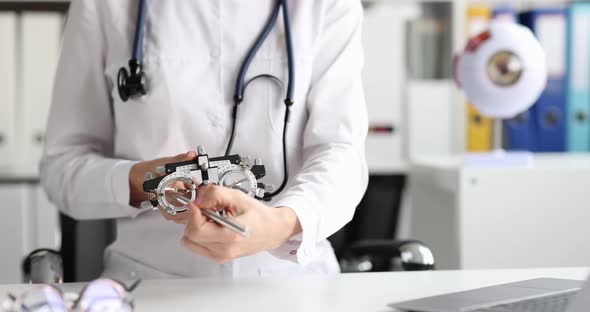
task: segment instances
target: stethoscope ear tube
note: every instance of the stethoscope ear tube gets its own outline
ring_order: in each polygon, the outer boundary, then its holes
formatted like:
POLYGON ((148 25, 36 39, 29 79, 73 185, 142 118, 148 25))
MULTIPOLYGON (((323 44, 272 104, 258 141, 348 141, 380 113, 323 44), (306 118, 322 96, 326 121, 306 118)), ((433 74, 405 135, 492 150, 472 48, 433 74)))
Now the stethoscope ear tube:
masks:
MULTIPOLYGON (((287 137, 287 126, 291 111, 291 107, 294 103, 295 75, 295 59, 288 0, 276 0, 273 10, 263 30, 248 53, 241 67, 237 78, 234 97, 234 106, 232 116, 232 127, 228 144, 225 155, 230 155, 235 135, 238 107, 243 100, 245 90, 248 84, 245 79, 248 70, 253 60, 276 24, 282 7, 285 36, 285 41, 288 59, 288 82, 286 96, 284 101, 285 107, 285 114, 283 134, 283 157, 284 177, 280 188, 275 192, 266 194, 265 199, 269 200, 284 189, 288 180, 288 161, 286 145, 287 137)), ((147 5, 145 0, 139 0, 133 49, 133 54, 128 68, 123 67, 119 70, 117 80, 119 96, 124 103, 130 98, 147 94, 147 79, 142 67, 143 53, 144 25, 147 5)), ((249 81, 263 77, 268 78, 268 75, 260 75, 249 81)), ((273 80, 278 78, 271 76, 273 80)))
POLYGON ((287 49, 288 59, 288 66, 289 70, 288 73, 289 77, 286 96, 285 103, 290 108, 294 103, 294 98, 295 82, 296 78, 295 73, 295 57, 292 34, 291 27, 291 20, 289 12, 288 1, 286 0, 280 0, 283 6, 283 14, 285 33, 285 41, 287 49))
POLYGON ((123 66, 119 71, 117 80, 119 95, 122 101, 125 102, 130 98, 147 94, 147 79, 142 67, 143 51, 144 27, 147 6, 146 4, 146 0, 139 0, 137 15, 132 57, 129 63, 129 70, 123 66))
POLYGON ((226 155, 230 154, 234 140, 238 107, 243 100, 245 90, 250 82, 259 78, 269 78, 282 84, 278 78, 268 75, 260 75, 253 78, 249 81, 245 83, 245 77, 249 67, 256 54, 276 24, 282 5, 283 11, 283 19, 285 30, 285 41, 288 59, 288 81, 286 97, 284 101, 285 107, 285 115, 282 139, 283 159, 283 180, 279 188, 274 192, 265 194, 264 200, 270 201, 275 196, 281 193, 287 185, 289 172, 288 168, 287 139, 287 131, 292 107, 294 103, 295 75, 295 59, 290 16, 288 4, 288 0, 276 0, 272 13, 262 32, 251 49, 248 53, 241 68, 237 79, 234 97, 234 105, 232 117, 232 127, 228 144, 226 151, 226 155))
POLYGON ((295 61, 292 33, 291 30, 289 9, 287 0, 276 0, 272 13, 262 32, 247 55, 241 68, 237 79, 234 97, 234 105, 232 117, 232 127, 229 140, 226 151, 226 155, 230 155, 233 144, 236 128, 238 107, 243 100, 245 90, 250 82, 259 78, 269 78, 272 80, 277 80, 282 84, 278 78, 267 75, 260 75, 253 78, 249 81, 245 82, 246 74, 253 59, 276 24, 282 5, 283 11, 283 18, 285 30, 285 38, 288 60, 288 83, 286 97, 284 101, 285 107, 285 115, 282 139, 283 161, 283 180, 279 188, 274 192, 264 194, 264 200, 269 201, 275 196, 281 193, 287 185, 289 172, 288 168, 287 139, 287 130, 291 111, 291 107, 294 103, 295 73, 295 61))

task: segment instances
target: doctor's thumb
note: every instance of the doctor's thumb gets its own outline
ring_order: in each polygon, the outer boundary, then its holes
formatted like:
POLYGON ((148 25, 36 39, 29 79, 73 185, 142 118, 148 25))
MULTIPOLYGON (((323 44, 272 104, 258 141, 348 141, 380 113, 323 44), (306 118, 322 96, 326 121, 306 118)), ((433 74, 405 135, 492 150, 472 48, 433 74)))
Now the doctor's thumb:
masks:
POLYGON ((197 190, 197 196, 194 203, 199 209, 220 209, 228 211, 237 216, 236 204, 239 200, 239 194, 244 194, 239 191, 213 184, 209 184, 207 185, 201 185, 197 190))
POLYGON ((194 159, 197 155, 196 152, 192 151, 188 151, 190 152, 183 153, 178 155, 173 158, 178 161, 190 160, 194 159))
POLYGON ((188 211, 186 212, 190 214, 190 223, 194 224, 195 225, 199 225, 207 221, 200 210, 195 203, 191 202, 187 205, 188 211))
POLYGON ((165 163, 163 164, 182 162, 187 161, 194 160, 197 156, 196 152, 192 151, 191 151, 184 153, 176 155, 176 156, 161 158, 159 160, 160 163, 165 163))
POLYGON ((197 192, 197 196, 194 202, 194 204, 200 208, 206 209, 219 208, 225 208, 220 206, 219 200, 219 194, 220 190, 219 186, 212 184, 202 185, 198 188, 197 192))

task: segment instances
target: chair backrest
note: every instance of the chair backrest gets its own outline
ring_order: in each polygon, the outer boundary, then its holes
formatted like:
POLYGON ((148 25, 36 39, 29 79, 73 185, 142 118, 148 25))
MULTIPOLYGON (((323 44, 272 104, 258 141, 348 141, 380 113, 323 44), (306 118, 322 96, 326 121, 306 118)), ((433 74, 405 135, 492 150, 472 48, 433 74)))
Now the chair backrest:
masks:
POLYGON ((116 220, 104 220, 78 221, 60 213, 61 239, 61 254, 63 259, 64 275, 64 282, 84 282, 91 281, 97 278, 102 274, 104 266, 103 259, 104 249, 116 240, 116 220))

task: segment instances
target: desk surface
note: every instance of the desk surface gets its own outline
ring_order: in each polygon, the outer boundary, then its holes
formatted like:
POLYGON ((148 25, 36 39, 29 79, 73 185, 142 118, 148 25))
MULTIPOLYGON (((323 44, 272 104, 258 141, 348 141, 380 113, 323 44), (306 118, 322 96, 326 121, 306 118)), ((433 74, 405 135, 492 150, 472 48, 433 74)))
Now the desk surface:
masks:
MULTIPOLYGON (((584 280, 589 272, 587 268, 568 268, 566 269, 544 269, 469 271, 407 272, 392 273, 350 274, 327 276, 303 276, 287 278, 264 278, 233 281, 208 279, 192 280, 144 281, 135 292, 136 304, 136 311, 196 311, 200 312, 213 311, 274 311, 392 311, 386 304, 429 296, 534 278, 547 277, 584 280)), ((8 291, 18 294, 31 286, 19 285, 2 285, 0 289, 0 294, 4 294, 8 291)), ((64 285, 65 290, 79 289, 81 285, 64 285)))

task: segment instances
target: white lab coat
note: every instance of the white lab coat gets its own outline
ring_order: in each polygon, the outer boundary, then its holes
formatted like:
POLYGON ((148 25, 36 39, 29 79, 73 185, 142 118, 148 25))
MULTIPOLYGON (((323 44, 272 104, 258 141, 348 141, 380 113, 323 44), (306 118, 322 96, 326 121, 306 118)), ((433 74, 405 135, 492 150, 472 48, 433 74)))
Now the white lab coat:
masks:
MULTIPOLYGON (((233 277, 285 274, 300 272, 339 272, 332 248, 326 238, 350 221, 366 187, 368 174, 364 154, 364 143, 368 126, 361 79, 362 57, 361 40, 362 8, 359 0, 290 0, 297 71, 295 102, 289 126, 288 145, 290 177, 288 187, 269 205, 292 207, 299 219, 304 231, 279 248, 220 265, 180 247, 183 227, 166 221, 156 212, 129 207, 128 173, 133 162, 180 154, 203 145, 211 156, 223 156, 229 136, 233 93, 236 75, 245 55, 266 22, 274 0, 193 0, 189 1, 149 0, 145 27, 144 68, 149 78, 149 95, 123 103, 119 98, 116 83, 117 72, 130 59, 138 1, 106 0, 74 0, 71 5, 48 125, 46 148, 41 166, 41 180, 50 198, 63 212, 79 219, 118 218, 117 240, 105 253, 106 276, 122 279, 146 278, 226 276, 233 277)), ((283 176, 281 140, 284 111, 284 92, 268 81, 260 80, 250 85, 241 106, 233 152, 263 159, 268 173, 265 182, 279 185, 283 176)), ((282 17, 251 66, 248 77, 268 73, 286 80, 286 56, 282 17)))

